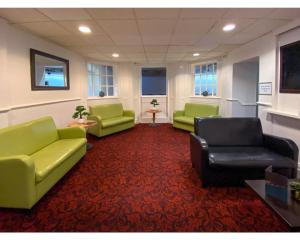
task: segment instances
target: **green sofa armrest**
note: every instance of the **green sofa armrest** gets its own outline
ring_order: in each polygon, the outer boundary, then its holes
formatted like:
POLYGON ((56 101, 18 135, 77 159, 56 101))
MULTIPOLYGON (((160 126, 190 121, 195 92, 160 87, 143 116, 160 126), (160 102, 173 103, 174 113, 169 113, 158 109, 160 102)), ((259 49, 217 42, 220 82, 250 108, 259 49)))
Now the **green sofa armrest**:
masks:
POLYGON ((36 201, 35 182, 35 169, 34 162, 29 156, 25 155, 13 155, 15 156, 0 157, 0 205, 4 207, 27 208, 31 208, 36 201))
POLYGON ((124 110, 123 112, 123 116, 127 116, 135 118, 135 112, 131 110, 124 110))
POLYGON ((175 117, 182 116, 184 115, 184 111, 182 110, 176 110, 178 111, 174 111, 173 114, 173 120, 175 117))
POLYGON ((60 139, 65 139, 82 138, 86 138, 86 134, 85 129, 84 129, 80 127, 70 127, 68 128, 58 129, 58 134, 60 139))
POLYGON ((98 127, 102 127, 102 123, 101 125, 102 121, 102 118, 101 117, 97 115, 98 116, 94 115, 91 115, 86 118, 89 120, 93 120, 97 122, 98 127))

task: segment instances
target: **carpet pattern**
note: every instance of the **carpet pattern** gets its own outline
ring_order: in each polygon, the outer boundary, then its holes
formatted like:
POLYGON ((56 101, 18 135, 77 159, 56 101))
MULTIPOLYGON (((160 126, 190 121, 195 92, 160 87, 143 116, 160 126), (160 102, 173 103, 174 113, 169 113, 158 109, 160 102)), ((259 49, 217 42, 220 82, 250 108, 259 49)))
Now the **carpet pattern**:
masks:
POLYGON ((288 226, 260 200, 250 189, 233 187, 202 189, 200 180, 191 166, 189 148, 189 133, 175 129, 169 124, 162 124, 156 128, 152 128, 145 124, 139 124, 133 129, 99 139, 88 137, 94 146, 80 162, 43 197, 31 210, 0 209, 0 231, 22 231, 29 232, 42 231, 53 232, 79 231, 83 232, 90 231, 104 232, 117 231, 234 231, 288 231, 288 226))

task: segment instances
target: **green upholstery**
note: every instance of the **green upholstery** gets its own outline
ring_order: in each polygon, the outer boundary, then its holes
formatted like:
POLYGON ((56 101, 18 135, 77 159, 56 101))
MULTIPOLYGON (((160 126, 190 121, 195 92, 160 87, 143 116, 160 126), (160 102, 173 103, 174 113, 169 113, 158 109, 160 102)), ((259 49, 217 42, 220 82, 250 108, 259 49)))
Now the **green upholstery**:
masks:
POLYGON ((185 130, 192 132, 194 132, 194 117, 204 117, 202 118, 211 117, 218 117, 219 107, 219 106, 210 105, 206 104, 186 103, 183 111, 175 111, 173 114, 173 127, 185 130))
POLYGON ((91 116, 88 116, 88 119, 97 121, 97 125, 92 127, 88 129, 88 133, 92 134, 98 137, 101 137, 134 127, 135 117, 135 112, 127 110, 123 110, 122 104, 102 104, 104 105, 89 106, 91 116))
POLYGON ((17 208, 25 208, 30 209, 58 180, 71 169, 70 168, 84 156, 86 151, 86 140, 85 131, 80 128, 56 129, 54 122, 51 117, 45 117, 33 121, 1 129, 0 130, 0 207, 17 208))

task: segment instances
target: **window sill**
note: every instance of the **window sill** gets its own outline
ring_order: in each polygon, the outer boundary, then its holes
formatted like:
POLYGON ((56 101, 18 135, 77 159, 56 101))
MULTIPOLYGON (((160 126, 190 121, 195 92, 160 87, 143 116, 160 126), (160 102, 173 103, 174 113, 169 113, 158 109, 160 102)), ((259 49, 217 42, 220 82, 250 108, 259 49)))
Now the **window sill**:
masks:
POLYGON ((106 96, 102 97, 88 97, 87 100, 98 100, 113 99, 118 99, 121 97, 115 96, 106 96))
POLYGON ((190 96, 190 98, 194 98, 209 99, 221 99, 221 97, 215 96, 202 96, 198 95, 200 96, 194 95, 192 96, 190 96))

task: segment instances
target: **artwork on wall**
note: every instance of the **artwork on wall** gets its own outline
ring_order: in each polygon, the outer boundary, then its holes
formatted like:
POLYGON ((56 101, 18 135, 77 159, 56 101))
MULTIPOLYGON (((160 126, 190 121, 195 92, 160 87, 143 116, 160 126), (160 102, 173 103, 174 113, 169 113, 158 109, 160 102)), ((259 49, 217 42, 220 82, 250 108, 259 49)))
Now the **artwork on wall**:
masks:
POLYGON ((300 41, 298 41, 280 47, 280 93, 300 93, 300 83, 299 79, 300 73, 300 41))
POLYGON ((49 54, 49 53, 42 52, 34 49, 30 49, 30 56, 31 78, 31 90, 70 90, 69 77, 69 60, 49 54))
POLYGON ((260 82, 262 83, 258 83, 258 94, 261 95, 272 95, 272 82, 260 82))

